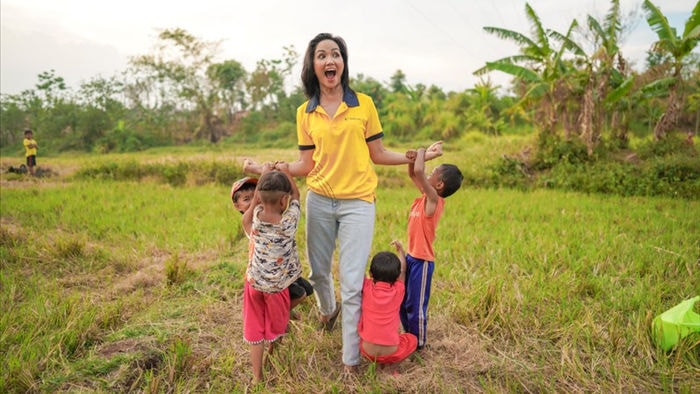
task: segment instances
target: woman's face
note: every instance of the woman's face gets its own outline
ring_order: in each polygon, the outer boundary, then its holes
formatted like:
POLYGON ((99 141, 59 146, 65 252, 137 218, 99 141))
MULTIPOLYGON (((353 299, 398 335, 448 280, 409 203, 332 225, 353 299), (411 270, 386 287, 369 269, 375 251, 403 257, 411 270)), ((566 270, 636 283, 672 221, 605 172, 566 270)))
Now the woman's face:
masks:
POLYGON ((322 40, 316 47, 314 54, 314 71, 321 87, 322 88, 336 88, 341 82, 341 77, 344 70, 344 62, 338 45, 332 40, 322 40))

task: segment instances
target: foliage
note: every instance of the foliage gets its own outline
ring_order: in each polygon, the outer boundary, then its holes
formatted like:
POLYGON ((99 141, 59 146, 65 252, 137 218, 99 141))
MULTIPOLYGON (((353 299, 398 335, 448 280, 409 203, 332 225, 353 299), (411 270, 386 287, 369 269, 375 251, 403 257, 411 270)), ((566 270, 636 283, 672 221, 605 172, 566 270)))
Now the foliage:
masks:
POLYGON ((575 139, 566 139, 555 135, 539 134, 538 148, 536 152, 533 167, 539 170, 551 168, 559 163, 578 164, 589 162, 592 158, 588 155, 586 146, 582 141, 575 139))
POLYGON ((678 36, 675 28, 671 27, 666 16, 662 13, 660 9, 649 0, 643 1, 643 7, 647 13, 647 22, 657 35, 658 41, 654 42, 653 50, 669 57, 669 61, 672 72, 673 82, 668 91, 668 96, 665 110, 654 127, 654 137, 658 140, 666 137, 667 133, 678 123, 683 101, 683 87, 685 83, 683 75, 684 59, 690 55, 700 41, 700 3, 696 3, 691 15, 686 22, 683 34, 678 36))
POLYGON ((76 179, 91 179, 121 181, 141 181, 149 179, 174 186, 183 186, 187 184, 193 184, 198 185, 210 183, 229 185, 244 175, 238 163, 233 162, 193 161, 185 161, 149 163, 141 163, 135 160, 128 160, 120 162, 106 162, 93 166, 86 166, 81 168, 72 176, 76 179))

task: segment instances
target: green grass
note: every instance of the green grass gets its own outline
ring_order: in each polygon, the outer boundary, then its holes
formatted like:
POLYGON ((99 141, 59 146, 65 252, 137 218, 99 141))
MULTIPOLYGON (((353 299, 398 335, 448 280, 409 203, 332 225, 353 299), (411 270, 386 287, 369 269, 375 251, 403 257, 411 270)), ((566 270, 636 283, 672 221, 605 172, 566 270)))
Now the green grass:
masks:
MULTIPOLYGON (((247 154, 260 160, 295 159, 295 150, 261 151, 244 147, 208 150, 198 147, 144 152, 136 154, 45 158, 43 162, 58 175, 48 178, 9 177, 3 174, 0 198, 0 363, 0 392, 620 392, 695 392, 700 385, 700 336, 689 336, 668 354, 656 348, 649 333, 652 318, 677 303, 700 293, 700 202, 673 198, 625 197, 544 190, 530 192, 465 188, 449 198, 438 232, 436 264, 430 308, 429 349, 402 363, 399 377, 386 376, 366 362, 355 379, 341 378, 340 329, 326 335, 316 329, 316 308, 312 300, 301 305, 302 321, 292 321, 289 334, 266 367, 268 379, 263 386, 251 387, 247 347, 242 339, 240 301, 247 249, 238 213, 232 210, 227 183, 201 182, 190 176, 178 187, 151 176, 135 181, 92 180, 73 176, 82 168, 121 163, 185 162, 234 166, 247 154)), ((373 252, 389 249, 393 238, 405 239, 407 209, 416 194, 403 167, 381 167, 373 252)), ((523 137, 483 139, 472 136, 449 148, 439 162, 453 162, 466 172, 479 173, 500 152, 514 152, 528 140, 523 137)), ((305 249, 303 222, 297 238, 301 252, 305 249)))

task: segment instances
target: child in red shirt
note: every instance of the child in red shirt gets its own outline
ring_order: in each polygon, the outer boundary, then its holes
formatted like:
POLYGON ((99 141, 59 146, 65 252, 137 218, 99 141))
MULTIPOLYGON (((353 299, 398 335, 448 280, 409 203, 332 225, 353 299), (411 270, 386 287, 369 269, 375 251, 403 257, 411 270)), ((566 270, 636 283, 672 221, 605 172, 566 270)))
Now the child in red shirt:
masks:
POLYGON ((388 251, 380 252, 373 257, 370 266, 371 277, 366 277, 363 284, 361 314, 358 326, 358 331, 360 338, 360 351, 363 356, 382 365, 391 365, 394 369, 398 363, 410 355, 416 348, 417 340, 414 335, 407 333, 399 334, 399 308, 404 297, 405 289, 404 285, 406 261, 403 246, 399 241, 393 241, 392 245, 396 248, 398 255, 388 251))

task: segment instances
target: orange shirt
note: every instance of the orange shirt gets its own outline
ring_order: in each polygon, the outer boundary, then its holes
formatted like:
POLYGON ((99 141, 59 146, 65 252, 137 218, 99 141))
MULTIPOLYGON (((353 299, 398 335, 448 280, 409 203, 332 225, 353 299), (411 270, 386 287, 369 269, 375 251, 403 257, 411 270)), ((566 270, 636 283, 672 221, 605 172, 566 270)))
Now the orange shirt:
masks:
POLYGON ((436 235, 436 231, 439 220, 444 208, 444 198, 439 197, 436 206, 434 214, 430 217, 426 216, 425 211, 426 195, 424 194, 415 199, 411 207, 408 222, 408 245, 407 252, 413 257, 427 261, 434 261, 434 254, 433 245, 436 235))

